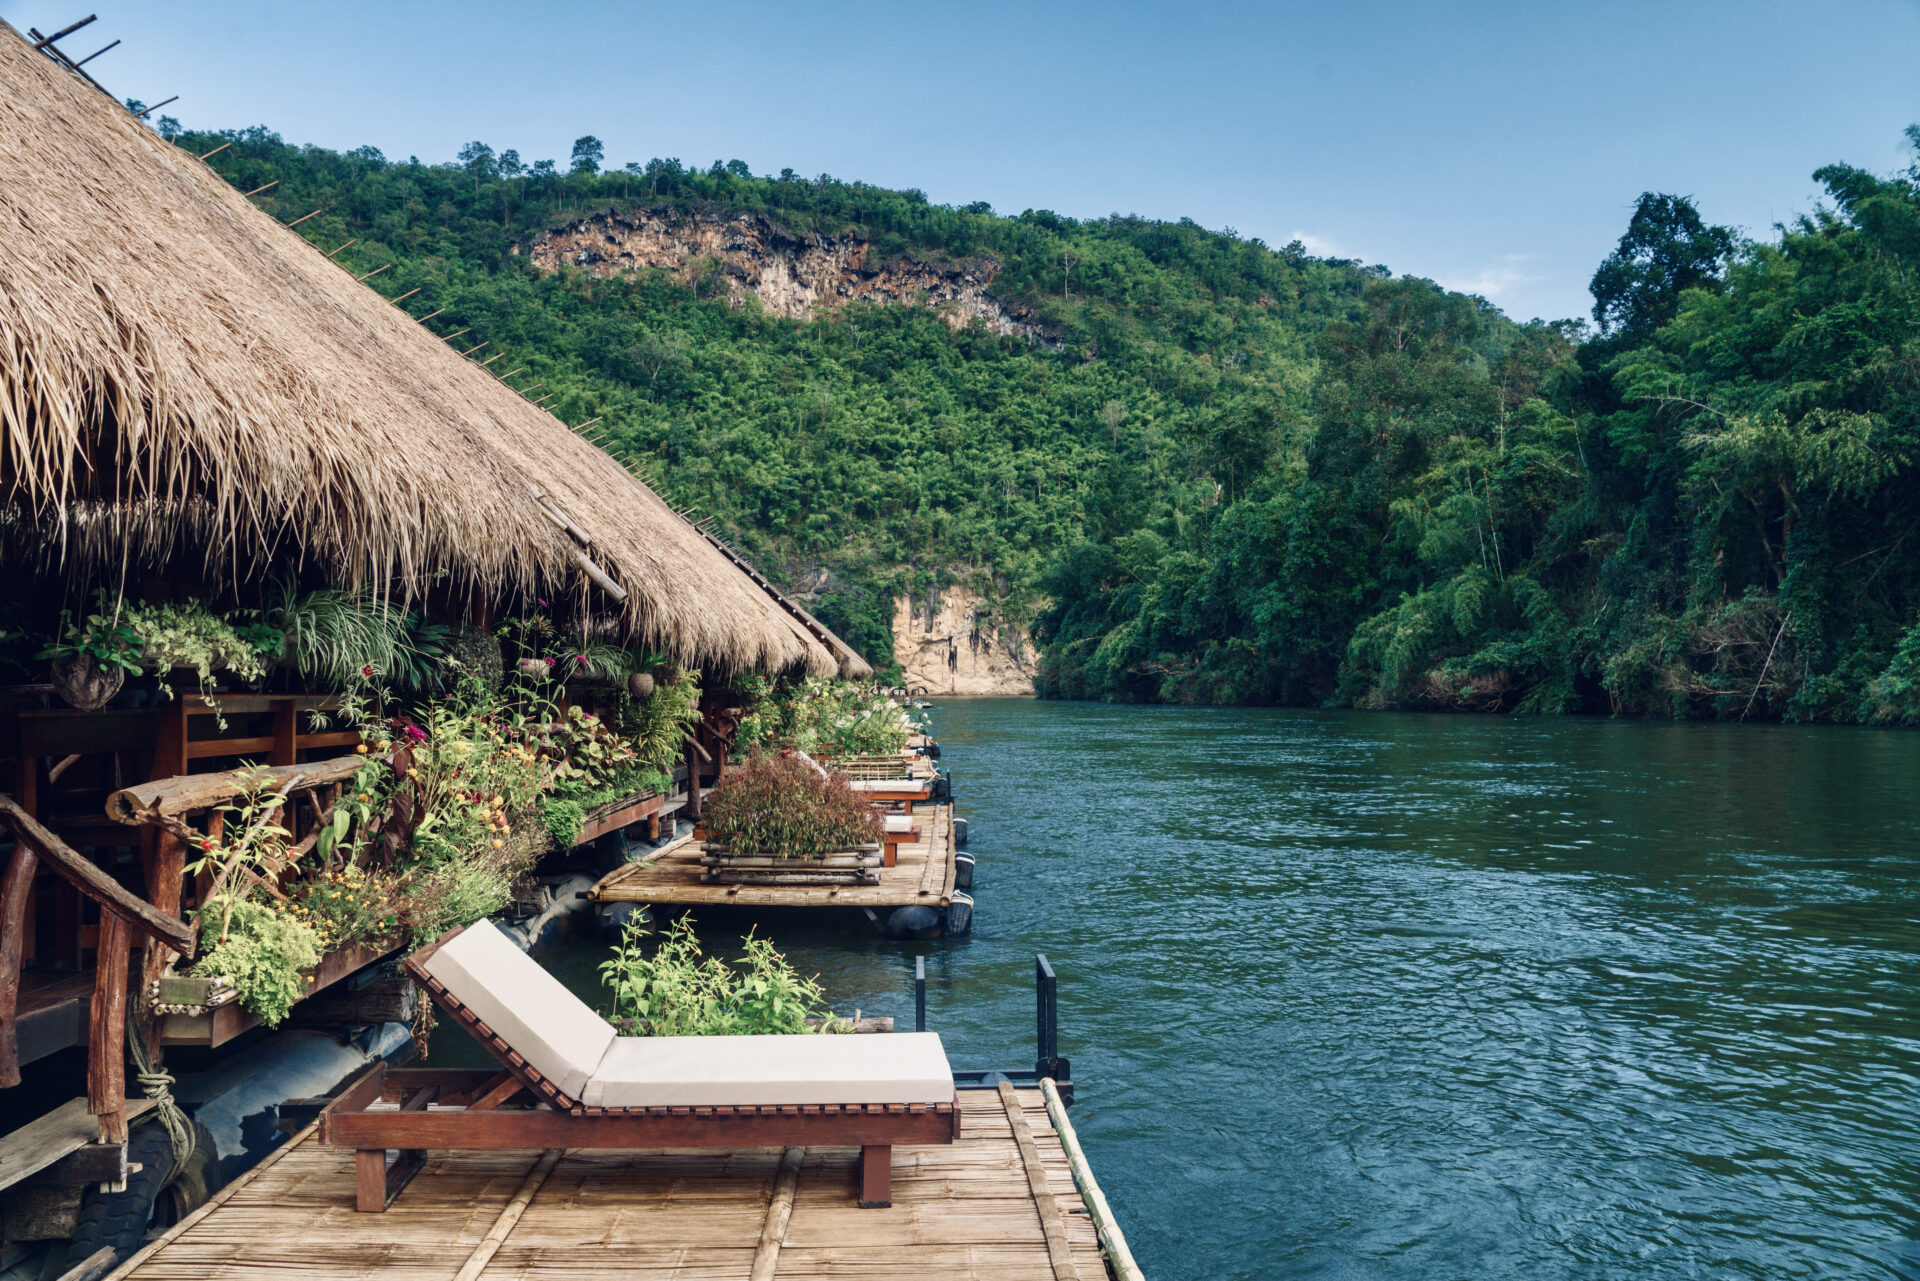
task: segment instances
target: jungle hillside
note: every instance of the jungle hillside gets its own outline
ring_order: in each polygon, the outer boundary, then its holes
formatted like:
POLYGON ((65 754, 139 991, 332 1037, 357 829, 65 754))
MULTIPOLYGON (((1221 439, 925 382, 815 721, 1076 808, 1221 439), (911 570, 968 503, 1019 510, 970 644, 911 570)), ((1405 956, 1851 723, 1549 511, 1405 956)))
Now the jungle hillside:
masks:
POLYGON ((665 159, 613 167, 590 136, 562 163, 473 143, 445 163, 289 145, 268 128, 188 133, 162 117, 163 134, 210 165, 351 272, 621 459, 747 554, 884 670, 891 662, 893 599, 963 582, 993 604, 981 627, 1030 634, 1040 649, 1039 693, 1062 698, 1908 723, 1920 718, 1920 168, 1886 176, 1836 164, 1817 172, 1826 200, 1757 240, 1715 225, 1683 195, 1647 192, 1592 281, 1592 317, 1527 324, 1415 275, 1174 221, 934 205, 919 191, 665 159), (786 289, 803 261, 839 272, 830 298, 786 289))

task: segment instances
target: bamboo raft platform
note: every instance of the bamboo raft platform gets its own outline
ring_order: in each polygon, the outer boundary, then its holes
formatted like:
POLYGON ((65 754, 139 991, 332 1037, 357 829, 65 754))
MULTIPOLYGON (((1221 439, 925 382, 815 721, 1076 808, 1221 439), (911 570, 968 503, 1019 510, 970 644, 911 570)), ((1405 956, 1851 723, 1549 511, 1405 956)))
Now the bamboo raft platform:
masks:
POLYGON ((956 873, 952 805, 924 805, 917 813, 923 836, 918 842, 900 844, 896 866, 881 868, 877 885, 751 885, 704 883, 704 843, 691 840, 611 871, 588 894, 596 901, 683 905, 887 908, 922 905, 945 910, 953 900, 956 873))
MULTIPOLYGON (((952 1145, 894 1148, 892 1207, 860 1210, 855 1203, 858 1149, 806 1148, 668 1152, 436 1152, 384 1215, 356 1213, 354 1152, 320 1145, 312 1125, 112 1273, 115 1281, 182 1281, 297 1276, 313 1281, 390 1277, 419 1281, 647 1279, 697 1281, 826 1278, 1029 1281, 1101 1281, 1108 1273, 1099 1235, 1040 1090, 999 1087, 960 1091, 960 1137, 952 1145)), ((1122 1239, 1115 1252, 1122 1277, 1138 1277, 1122 1239)), ((1082 1166, 1091 1199, 1105 1216, 1104 1200, 1082 1166)))

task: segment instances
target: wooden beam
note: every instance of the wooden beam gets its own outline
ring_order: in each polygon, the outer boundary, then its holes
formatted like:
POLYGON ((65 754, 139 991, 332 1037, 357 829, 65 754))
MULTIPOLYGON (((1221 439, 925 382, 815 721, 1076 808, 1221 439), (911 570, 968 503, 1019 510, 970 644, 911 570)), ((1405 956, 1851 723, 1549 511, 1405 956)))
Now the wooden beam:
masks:
POLYGON ((343 244, 325 255, 330 259, 335 258, 337 255, 353 245, 358 243, 358 238, 353 238, 343 244))
POLYGON ((202 161, 206 161, 211 157, 227 149, 233 145, 231 140, 205 153, 200 154, 196 158, 202 161))
POLYGON ((50 35, 38 38, 32 47, 37 51, 44 49, 60 39, 96 21, 98 15, 90 15, 85 18, 57 31, 50 35))
POLYGON ((321 209, 317 209, 286 224, 289 228, 297 226, 324 211, 321 209))
POLYGON ((20 986, 27 907, 38 856, 25 842, 17 842, 4 879, 0 884, 0 1089, 20 1085, 16 1015, 20 986))
POLYGON ((279 184, 280 180, 276 179, 268 183, 244 193, 244 197, 250 197, 266 191, 279 184))
POLYGON ((1049 1187, 1036 1143, 1026 1120, 1024 1109, 1013 1086, 1003 1079, 998 1085, 998 1092, 1021 1156, 1030 1191, 1041 1226, 1056 1281, 1080 1281, 1066 1238, 1061 1211, 1049 1187))
POLYGON ((748 1281, 774 1281, 779 1256, 790 1219, 805 1152, 803 1147, 789 1147, 784 1151, 748 1281))
POLYGON ((327 786, 351 778, 369 757, 354 754, 322 761, 160 778, 112 793, 105 804, 108 817, 129 825, 151 822, 148 813, 175 816, 219 805, 237 797, 252 786, 276 790, 289 778, 298 775, 303 787, 327 786))
POLYGON ((153 112, 178 100, 179 95, 174 95, 135 114, 135 119, 143 119, 153 112))
POLYGON ((125 1105, 125 1038, 128 956, 134 929, 126 918, 103 906, 90 1014, 88 1058, 88 1109, 99 1121, 99 1142, 124 1144, 127 1140, 127 1119, 125 1105))
POLYGON ((176 948, 184 956, 192 956, 194 949, 193 931, 187 924, 171 914, 161 912, 127 890, 95 864, 78 853, 22 809, 12 796, 0 793, 0 821, 10 826, 17 840, 28 844, 48 866, 111 914, 176 948))

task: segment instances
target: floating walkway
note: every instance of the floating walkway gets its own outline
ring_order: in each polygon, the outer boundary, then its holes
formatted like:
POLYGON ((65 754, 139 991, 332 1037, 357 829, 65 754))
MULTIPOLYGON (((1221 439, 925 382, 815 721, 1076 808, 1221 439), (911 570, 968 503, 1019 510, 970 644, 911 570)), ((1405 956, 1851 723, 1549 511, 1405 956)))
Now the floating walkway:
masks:
MULTIPOLYGON (((418 1281, 654 1279, 899 1278, 903 1281, 1102 1281, 1108 1274, 1095 1214, 1108 1221, 1097 1186, 1084 1199, 1075 1181, 1091 1182, 1074 1144, 1056 1131, 1043 1090, 998 1087, 960 1091, 960 1137, 952 1145, 894 1148, 892 1207, 860 1210, 856 1204, 858 1149, 824 1148, 670 1152, 436 1152, 384 1215, 356 1213, 354 1152, 320 1145, 311 1126, 111 1274, 118 1281, 215 1281, 291 1275, 315 1281, 392 1277, 418 1281)), ((1107 1250, 1122 1281, 1139 1277, 1117 1229, 1106 1228, 1107 1250)))
POLYGON ((921 805, 916 812, 922 832, 920 842, 899 845, 896 866, 882 868, 878 885, 736 885, 703 882, 703 843, 689 840, 625 865, 604 876, 588 894, 595 901, 669 905, 894 908, 926 905, 944 915, 954 899, 956 871, 952 805, 921 805))

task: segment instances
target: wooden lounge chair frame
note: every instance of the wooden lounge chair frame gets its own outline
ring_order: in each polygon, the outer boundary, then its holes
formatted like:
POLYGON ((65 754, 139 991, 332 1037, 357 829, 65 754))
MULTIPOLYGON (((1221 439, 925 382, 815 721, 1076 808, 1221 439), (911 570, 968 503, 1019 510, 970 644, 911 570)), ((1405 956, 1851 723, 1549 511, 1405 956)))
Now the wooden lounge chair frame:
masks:
POLYGON ((591 1108, 561 1091, 425 970, 424 963, 457 929, 404 960, 402 966, 448 1016, 471 1033, 502 1065, 502 1070, 389 1069, 383 1064, 364 1075, 322 1112, 318 1137, 325 1144, 356 1149, 356 1202, 358 1211, 382 1212, 423 1167, 428 1150, 586 1148, 623 1150, 808 1146, 860 1147, 859 1205, 866 1209, 891 1205, 891 1150, 895 1144, 951 1144, 959 1135, 958 1099, 936 1104, 846 1104, 591 1108), (368 1110, 380 1100, 400 1101, 401 1109, 368 1110), (400 1158, 389 1168, 385 1153, 397 1148, 400 1158))

